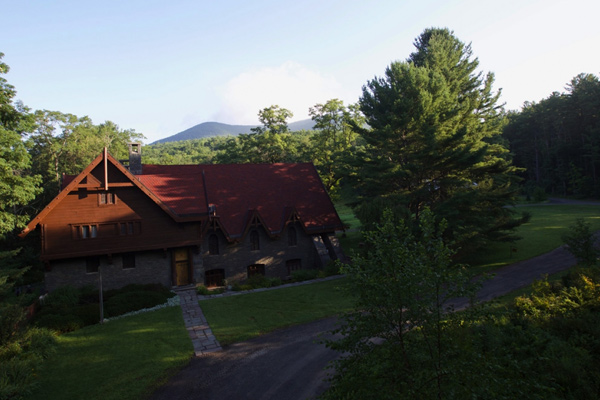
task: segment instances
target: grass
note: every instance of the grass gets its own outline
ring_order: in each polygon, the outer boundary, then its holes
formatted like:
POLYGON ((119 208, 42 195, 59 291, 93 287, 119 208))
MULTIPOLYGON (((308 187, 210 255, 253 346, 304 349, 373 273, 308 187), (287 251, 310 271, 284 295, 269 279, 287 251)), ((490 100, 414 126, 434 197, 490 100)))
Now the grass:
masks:
POLYGON ((66 400, 71 399, 101 400, 134 399, 142 398, 166 381, 169 376, 188 363, 194 351, 183 322, 182 313, 180 307, 168 307, 159 310, 111 321, 103 325, 94 325, 58 337, 58 351, 45 362, 39 377, 39 387, 28 399, 66 400))
MULTIPOLYGON (((58 352, 47 361, 39 376, 39 388, 28 399, 130 399, 143 398, 189 361, 192 354, 192 346, 184 326, 180 307, 169 308, 112 321, 107 324, 91 326, 59 337, 58 352)), ((345 278, 325 282, 203 301, 201 306, 213 331, 223 346, 245 340, 280 328, 312 321, 351 310, 353 303, 351 296, 344 291, 345 278)), ((600 229, 600 207, 594 206, 531 206, 519 207, 516 211, 529 211, 533 220, 519 228, 519 233, 524 239, 516 244, 517 252, 512 252, 507 244, 499 244, 484 250, 471 260, 471 265, 491 268, 533 257, 553 249, 562 244, 561 236, 578 217, 586 218, 594 229, 600 229)), ((348 252, 347 242, 358 247, 360 224, 349 207, 336 205, 341 218, 352 229, 341 242, 348 252)), ((527 292, 531 288, 524 288, 498 299, 497 305, 509 304, 517 296, 527 292)))
POLYGON ((316 283, 236 296, 224 297, 204 301, 200 304, 204 314, 211 328, 221 345, 227 345, 252 338, 276 329, 304 323, 338 314, 352 309, 353 299, 342 289, 345 285, 345 278, 316 283))
POLYGON ((355 229, 360 228, 361 224, 357 217, 355 215, 351 207, 342 202, 338 202, 334 205, 339 216, 343 223, 346 227, 346 229, 355 229))
POLYGON ((516 208, 517 212, 529 212, 532 216, 531 221, 518 228, 517 234, 523 238, 514 244, 504 243, 495 243, 462 261, 475 268, 478 273, 520 261, 532 258, 550 251, 562 245, 562 236, 568 232, 570 226, 579 218, 583 218, 590 223, 593 230, 600 230, 600 206, 568 205, 545 205, 541 206, 524 206, 516 208))

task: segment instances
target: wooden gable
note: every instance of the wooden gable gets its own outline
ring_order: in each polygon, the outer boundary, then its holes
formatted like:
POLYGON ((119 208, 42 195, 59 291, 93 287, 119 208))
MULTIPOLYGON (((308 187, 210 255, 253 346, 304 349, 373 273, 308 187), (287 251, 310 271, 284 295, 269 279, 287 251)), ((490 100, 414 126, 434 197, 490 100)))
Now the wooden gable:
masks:
POLYGON ((121 164, 104 151, 80 174, 72 180, 46 208, 35 217, 21 234, 22 237, 37 227, 41 226, 42 242, 42 259, 48 260, 154 249, 165 249, 170 247, 196 245, 200 245, 201 222, 180 223, 178 217, 121 164))

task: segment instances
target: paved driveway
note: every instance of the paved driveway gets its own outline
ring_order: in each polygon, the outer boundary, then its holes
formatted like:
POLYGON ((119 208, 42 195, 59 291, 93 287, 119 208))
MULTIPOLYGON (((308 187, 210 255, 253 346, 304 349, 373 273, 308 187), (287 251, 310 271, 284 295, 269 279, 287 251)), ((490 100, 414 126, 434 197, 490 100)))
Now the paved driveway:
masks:
POLYGON ((332 337, 326 333, 336 327, 336 318, 330 318, 278 331, 244 342, 231 345, 220 352, 210 353, 191 360, 190 364, 152 395, 152 400, 181 400, 185 399, 220 400, 264 399, 289 400, 314 398, 326 388, 324 380, 328 374, 324 369, 330 361, 337 357, 337 353, 318 343, 324 337, 332 337))
MULTIPOLYGON (((157 400, 200 399, 208 400, 249 399, 303 400, 313 398, 324 391, 326 385, 323 381, 327 374, 324 369, 330 361, 339 355, 317 342, 336 326, 336 318, 330 318, 277 331, 246 342, 238 343, 228 347, 221 352, 208 354, 195 359, 166 384, 155 392, 150 399, 157 400)), ((498 269, 493 279, 486 281, 478 294, 478 300, 487 301, 529 284, 545 274, 551 274, 566 269, 575 264, 575 259, 562 247, 547 254, 498 269)), ((466 305, 466 301, 457 298, 454 306, 458 309, 466 305)))

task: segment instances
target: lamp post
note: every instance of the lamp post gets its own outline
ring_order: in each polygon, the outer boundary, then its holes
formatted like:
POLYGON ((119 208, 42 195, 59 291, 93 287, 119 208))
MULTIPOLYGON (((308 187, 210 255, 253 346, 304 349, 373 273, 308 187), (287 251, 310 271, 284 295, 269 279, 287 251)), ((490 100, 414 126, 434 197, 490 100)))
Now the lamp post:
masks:
POLYGON ((103 304, 103 294, 102 277, 101 268, 99 265, 98 269, 99 275, 99 298, 100 318, 100 324, 103 324, 104 317, 103 304))

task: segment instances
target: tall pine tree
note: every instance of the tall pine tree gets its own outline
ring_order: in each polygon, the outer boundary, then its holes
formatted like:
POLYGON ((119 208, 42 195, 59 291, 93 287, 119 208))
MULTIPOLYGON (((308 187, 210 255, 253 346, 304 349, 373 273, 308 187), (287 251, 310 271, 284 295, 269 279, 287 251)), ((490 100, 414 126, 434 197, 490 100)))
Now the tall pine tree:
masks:
POLYGON ((365 152, 361 155, 356 187, 362 200, 357 210, 360 219, 368 226, 381 219, 381 210, 392 207, 398 219, 418 221, 422 210, 429 206, 438 217, 448 220, 450 234, 458 245, 465 250, 470 247, 482 245, 488 239, 511 240, 510 230, 520 223, 505 206, 513 201, 514 170, 500 136, 504 121, 502 107, 498 104, 499 92, 493 93, 494 75, 477 72, 478 60, 472 58, 471 46, 461 42, 447 29, 426 29, 415 42, 416 51, 404 62, 394 62, 386 69, 384 77, 372 79, 365 87, 359 103, 369 128, 360 131, 367 144, 365 152))

